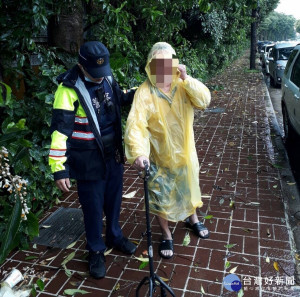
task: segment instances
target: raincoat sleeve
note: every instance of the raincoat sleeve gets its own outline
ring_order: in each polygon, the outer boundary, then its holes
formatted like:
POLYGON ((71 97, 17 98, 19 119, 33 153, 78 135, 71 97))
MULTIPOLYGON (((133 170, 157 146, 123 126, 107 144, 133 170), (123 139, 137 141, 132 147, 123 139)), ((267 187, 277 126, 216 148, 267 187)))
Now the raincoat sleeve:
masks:
POLYGON ((188 95, 188 97, 195 108, 201 109, 204 110, 209 104, 211 100, 211 95, 209 89, 202 83, 196 79, 189 76, 182 82, 182 85, 188 95))
POLYGON ((127 120, 124 139, 125 141, 125 151, 126 157, 128 162, 132 164, 138 156, 145 156, 149 158, 150 152, 150 146, 148 126, 149 112, 149 107, 151 106, 150 99, 150 94, 144 89, 142 85, 136 92, 134 98, 132 106, 127 120))

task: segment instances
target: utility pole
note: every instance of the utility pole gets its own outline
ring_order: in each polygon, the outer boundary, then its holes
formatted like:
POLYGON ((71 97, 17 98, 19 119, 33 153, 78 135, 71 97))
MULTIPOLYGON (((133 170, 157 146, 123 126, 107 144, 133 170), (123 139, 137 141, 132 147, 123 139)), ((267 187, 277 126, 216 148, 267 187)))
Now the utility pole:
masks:
POLYGON ((259 0, 257 1, 257 5, 253 8, 252 9, 252 13, 251 18, 252 16, 251 29, 251 40, 250 57, 250 69, 252 70, 256 69, 255 65, 256 51, 256 35, 257 15, 258 10, 259 0))

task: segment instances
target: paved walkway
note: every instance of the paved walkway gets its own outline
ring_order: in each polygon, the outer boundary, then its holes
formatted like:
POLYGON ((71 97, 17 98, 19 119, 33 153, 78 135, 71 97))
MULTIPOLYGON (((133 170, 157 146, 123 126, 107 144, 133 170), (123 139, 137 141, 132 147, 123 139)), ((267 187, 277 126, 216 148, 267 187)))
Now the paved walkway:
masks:
MULTIPOLYGON (((244 295, 249 297, 294 296, 300 295, 291 289, 295 267, 294 258, 292 251, 291 231, 285 214, 279 173, 272 144, 264 97, 266 91, 261 73, 248 73, 248 54, 232 64, 222 75, 210 80, 208 84, 212 90, 212 104, 206 112, 195 112, 195 139, 200 165, 200 183, 203 196, 204 207, 198 210, 199 217, 210 216, 204 220, 211 233, 210 238, 205 240, 199 239, 186 229, 183 222, 170 224, 174 233, 175 255, 172 260, 162 260, 157 253, 160 236, 158 224, 152 216, 152 231, 154 251, 154 267, 158 275, 164 278, 178 296, 237 296, 237 292, 229 292, 223 285, 224 277, 231 273, 235 274, 241 279, 244 295), (183 246, 183 241, 188 233, 191 241, 187 246, 183 246)), ((139 269, 141 262, 133 257, 125 256, 113 250, 106 258, 107 278, 100 280, 95 280, 87 276, 87 262, 84 258, 84 235, 73 248, 63 250, 38 246, 27 251, 13 252, 1 268, 1 274, 11 267, 17 267, 27 275, 45 276, 45 290, 37 295, 41 297, 63 295, 65 289, 81 289, 89 292, 88 296, 102 297, 113 296, 120 297, 135 296, 136 287, 143 277, 149 275, 148 268, 139 269), (72 252, 76 252, 75 257, 66 264, 71 274, 69 278, 61 267, 61 262, 72 252), (30 260, 24 260, 33 255, 38 257, 30 260)), ((139 245, 135 256, 139 257, 146 249, 146 238, 140 235, 146 231, 142 180, 138 179, 134 170, 125 165, 124 194, 137 191, 133 198, 124 198, 122 206, 121 223, 124 233, 139 245)), ((52 209, 46 216, 61 206, 78 208, 77 192, 75 191, 68 196, 64 196, 62 204, 52 209)), ((139 296, 146 296, 146 286, 139 296)))

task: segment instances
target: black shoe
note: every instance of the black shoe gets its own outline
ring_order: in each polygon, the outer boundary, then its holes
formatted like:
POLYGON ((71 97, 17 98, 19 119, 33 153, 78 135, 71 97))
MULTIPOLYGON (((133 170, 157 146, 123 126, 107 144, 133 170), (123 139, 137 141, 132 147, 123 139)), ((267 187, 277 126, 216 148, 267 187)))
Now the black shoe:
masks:
POLYGON ((114 245, 114 249, 115 248, 120 251, 126 254, 130 255, 134 254, 137 248, 137 246, 126 238, 127 237, 123 237, 118 243, 114 245))
POLYGON ((89 254, 89 272, 92 277, 96 279, 99 279, 105 277, 106 272, 105 263, 105 257, 103 252, 94 252, 90 251, 89 254))

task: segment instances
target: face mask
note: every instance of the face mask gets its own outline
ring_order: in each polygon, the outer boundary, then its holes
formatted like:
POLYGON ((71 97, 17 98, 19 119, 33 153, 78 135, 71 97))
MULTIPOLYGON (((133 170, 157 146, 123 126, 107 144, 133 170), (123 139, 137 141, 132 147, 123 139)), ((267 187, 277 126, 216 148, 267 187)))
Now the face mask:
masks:
POLYGON ((85 76, 84 75, 85 81, 90 82, 97 84, 100 84, 102 81, 97 82, 93 81, 87 77, 85 76))

